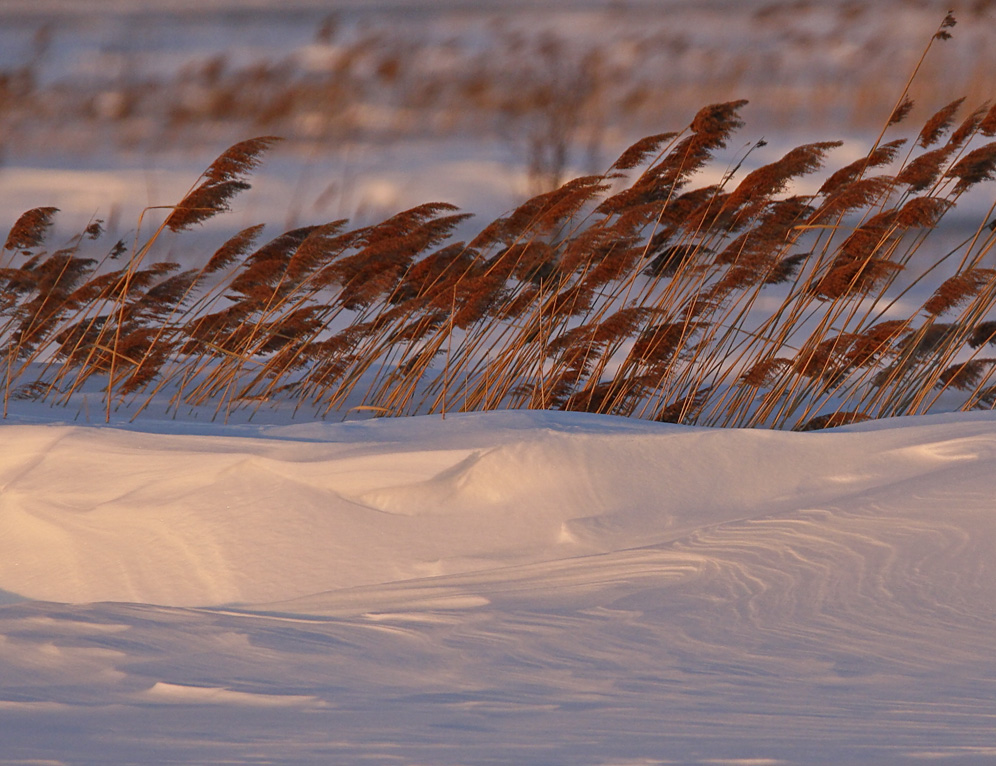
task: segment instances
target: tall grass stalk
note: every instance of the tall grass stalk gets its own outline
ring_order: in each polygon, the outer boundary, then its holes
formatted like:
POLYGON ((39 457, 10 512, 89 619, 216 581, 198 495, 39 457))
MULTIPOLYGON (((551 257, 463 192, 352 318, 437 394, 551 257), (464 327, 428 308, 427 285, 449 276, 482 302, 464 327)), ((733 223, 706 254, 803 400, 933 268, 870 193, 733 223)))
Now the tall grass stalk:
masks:
MULTIPOLYGON (((0 267, 0 350, 4 355, 4 416, 15 398, 69 404, 92 381, 103 381, 105 418, 122 405, 135 417, 164 397, 169 411, 204 407, 218 418, 284 401, 320 416, 352 409, 393 415, 518 407, 570 409, 706 425, 808 429, 934 409, 994 407, 996 361, 984 350, 996 342, 993 204, 968 237, 951 249, 934 245, 946 215, 996 175, 996 106, 981 105, 956 124, 963 99, 939 108, 912 140, 888 137, 901 129, 909 109, 915 70, 865 155, 833 171, 825 170, 840 142, 821 141, 796 147, 777 160, 745 172, 742 168, 764 142, 751 144, 709 184, 695 185, 741 127, 742 101, 708 105, 682 130, 645 137, 601 174, 579 178, 530 199, 465 242, 452 239, 467 216, 445 203, 427 203, 355 230, 344 221, 295 228, 257 246, 260 226, 237 233, 199 267, 178 273, 175 264, 152 262, 164 230, 182 231, 225 211, 275 138, 243 140, 222 154, 144 240, 87 257, 103 232, 96 221, 63 249, 47 250, 54 208, 27 211, 11 228, 0 267), (801 194, 799 183, 823 179, 816 192, 801 194)), ((949 14, 929 42, 918 65, 955 22, 949 14)))

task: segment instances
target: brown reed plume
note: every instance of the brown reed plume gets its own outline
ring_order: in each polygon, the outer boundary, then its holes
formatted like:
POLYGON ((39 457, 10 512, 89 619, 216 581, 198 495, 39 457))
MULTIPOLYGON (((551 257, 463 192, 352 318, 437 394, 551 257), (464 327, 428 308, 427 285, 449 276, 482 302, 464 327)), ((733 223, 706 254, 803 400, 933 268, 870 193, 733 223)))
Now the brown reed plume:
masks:
POLYGON ((4 245, 4 250, 29 250, 43 244, 45 236, 52 224, 54 216, 59 210, 54 207, 41 207, 26 211, 21 215, 10 231, 4 245))
POLYGON ((182 231, 202 222, 221 212, 228 210, 228 202, 239 193, 251 187, 243 178, 259 165, 263 153, 280 139, 273 136, 264 136, 242 141, 232 146, 216 159, 202 175, 202 181, 188 192, 186 196, 178 203, 163 225, 174 232, 182 231))

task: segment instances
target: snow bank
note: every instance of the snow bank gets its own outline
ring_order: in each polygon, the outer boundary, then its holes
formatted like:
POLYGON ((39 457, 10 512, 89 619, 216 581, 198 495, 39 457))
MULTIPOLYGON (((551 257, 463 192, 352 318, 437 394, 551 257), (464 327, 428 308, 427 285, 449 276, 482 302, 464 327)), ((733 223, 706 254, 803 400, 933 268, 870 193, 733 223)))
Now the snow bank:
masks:
POLYGON ((10 603, 0 608, 0 738, 7 758, 81 762, 335 762, 597 764, 664 763, 908 763, 911 759, 982 765, 996 756, 991 704, 996 697, 996 561, 996 417, 967 414, 868 423, 821 433, 707 430, 580 414, 511 412, 327 424, 222 428, 206 435, 184 425, 151 424, 141 429, 12 424, 0 426, 0 586, 10 603))
POLYGON ((253 437, 185 435, 74 426, 3 426, 0 463, 0 588, 27 598, 69 602, 126 601, 185 606, 285 600, 343 588, 561 560, 651 546, 676 545, 735 528, 749 542, 767 525, 779 523, 813 534, 831 534, 842 513, 868 515, 877 541, 899 517, 905 525, 952 526, 979 539, 981 518, 960 508, 937 517, 936 500, 908 502, 912 487, 945 485, 956 475, 960 484, 944 491, 983 492, 988 488, 996 431, 990 417, 929 426, 815 434, 705 430, 586 416, 525 413, 494 413, 329 425, 262 428, 253 437), (905 503, 884 515, 876 498, 898 498, 905 503))

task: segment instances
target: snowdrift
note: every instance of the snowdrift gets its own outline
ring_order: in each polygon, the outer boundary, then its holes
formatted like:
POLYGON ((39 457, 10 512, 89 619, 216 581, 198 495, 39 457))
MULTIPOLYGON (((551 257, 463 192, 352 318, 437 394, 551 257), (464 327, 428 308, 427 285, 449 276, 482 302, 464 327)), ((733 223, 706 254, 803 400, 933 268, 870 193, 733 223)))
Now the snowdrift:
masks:
POLYGON ((0 608, 0 739, 4 756, 125 763, 143 760, 329 762, 616 764, 645 763, 904 763, 915 757, 984 764, 996 756, 992 711, 996 693, 996 500, 996 417, 968 414, 884 421, 817 433, 698 429, 582 414, 510 412, 326 424, 209 429, 170 424, 123 428, 12 424, 0 426, 0 585, 8 605, 0 608))

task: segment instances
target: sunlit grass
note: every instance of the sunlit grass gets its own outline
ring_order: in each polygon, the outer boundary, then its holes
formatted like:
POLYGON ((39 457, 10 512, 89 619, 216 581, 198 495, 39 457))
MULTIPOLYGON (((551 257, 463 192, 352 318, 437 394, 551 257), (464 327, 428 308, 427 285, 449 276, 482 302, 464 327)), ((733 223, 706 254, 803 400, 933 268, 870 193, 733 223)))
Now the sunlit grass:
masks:
MULTIPOLYGON (((760 141, 728 167, 716 159, 742 125, 743 100, 706 106, 685 128, 639 140, 602 174, 579 177, 530 199, 463 242, 453 238, 469 216, 444 203, 427 203, 358 229, 345 220, 300 227, 259 245, 262 226, 246 228, 191 270, 155 260, 162 232, 187 230, 225 211, 275 138, 243 140, 221 155, 176 206, 144 213, 135 242, 102 246, 102 225, 95 221, 63 248, 49 251, 46 238, 57 210, 45 207, 26 212, 8 234, 0 279, 0 349, 4 356, 4 413, 19 398, 64 404, 99 381, 107 419, 122 404, 138 415, 155 399, 169 398, 169 409, 204 408, 219 416, 291 400, 306 413, 323 415, 352 406, 393 415, 519 407, 578 410, 709 425, 813 428, 884 416, 925 412, 936 406, 991 407, 996 399, 991 378, 996 361, 984 352, 995 337, 996 270, 986 266, 993 243, 992 209, 961 244, 939 252, 931 236, 952 208, 996 169, 996 107, 967 108, 960 98, 935 111, 911 141, 896 136, 909 117, 911 76, 883 130, 864 156, 831 171, 824 168, 840 142, 807 143, 750 172, 739 172, 760 141)), ((923 55, 954 25, 949 15, 923 55)))

